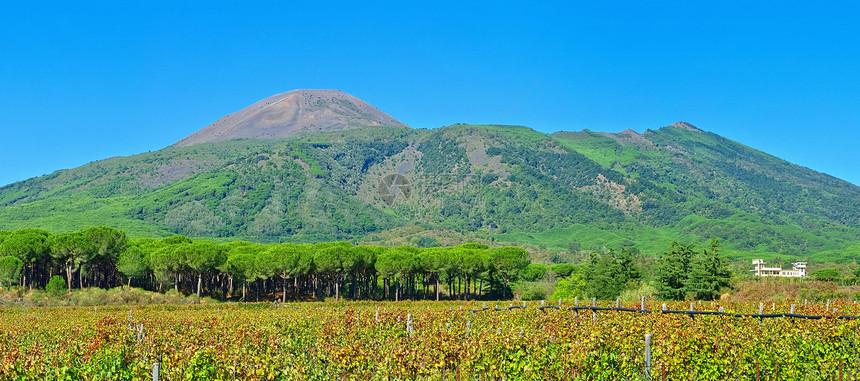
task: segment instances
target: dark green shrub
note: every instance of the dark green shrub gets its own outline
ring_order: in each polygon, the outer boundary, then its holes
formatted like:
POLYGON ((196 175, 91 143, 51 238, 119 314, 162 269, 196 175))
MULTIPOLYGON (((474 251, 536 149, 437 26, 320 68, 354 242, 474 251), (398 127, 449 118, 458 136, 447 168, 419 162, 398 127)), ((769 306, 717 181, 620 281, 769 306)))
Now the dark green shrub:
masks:
POLYGON ((550 270, 553 272, 556 277, 568 277, 572 273, 577 270, 576 266, 572 264, 566 263, 558 263, 550 266, 550 270))
POLYGON ((547 297, 547 291, 545 285, 537 282, 528 282, 522 286, 523 290, 521 296, 520 295, 521 300, 545 300, 547 297))
POLYGON ((814 279, 822 281, 837 281, 841 279, 839 272, 835 269, 820 269, 815 271, 810 274, 814 279))
POLYGON ((56 275, 51 278, 46 286, 46 292, 52 295, 57 296, 61 295, 67 291, 67 284, 64 278, 58 275, 56 275))

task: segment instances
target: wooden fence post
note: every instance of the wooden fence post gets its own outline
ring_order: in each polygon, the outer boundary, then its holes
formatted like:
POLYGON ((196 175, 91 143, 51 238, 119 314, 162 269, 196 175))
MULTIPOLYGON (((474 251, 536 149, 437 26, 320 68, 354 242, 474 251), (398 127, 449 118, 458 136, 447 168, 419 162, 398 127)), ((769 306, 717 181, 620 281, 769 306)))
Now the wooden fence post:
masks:
POLYGON ((651 356, 652 334, 648 333, 649 334, 645 334, 645 351, 644 355, 645 361, 645 377, 650 380, 651 376, 652 357, 651 356))
POLYGON ((413 328, 412 315, 410 314, 408 314, 407 319, 407 332, 410 339, 413 338, 413 328))
POLYGON ((469 338, 470 336, 471 325, 471 321, 467 321, 467 327, 466 334, 466 338, 469 338))
POLYGON ((644 311, 645 309, 645 296, 642 296, 641 299, 640 310, 644 311))
POLYGON ((155 381, 159 381, 160 365, 160 363, 156 362, 153 365, 152 376, 152 380, 155 381))
POLYGON ((838 377, 839 381, 843 381, 843 360, 840 358, 838 373, 838 377))
POLYGON ((797 307, 793 304, 791 304, 790 311, 791 314, 795 314, 796 308, 797 307))

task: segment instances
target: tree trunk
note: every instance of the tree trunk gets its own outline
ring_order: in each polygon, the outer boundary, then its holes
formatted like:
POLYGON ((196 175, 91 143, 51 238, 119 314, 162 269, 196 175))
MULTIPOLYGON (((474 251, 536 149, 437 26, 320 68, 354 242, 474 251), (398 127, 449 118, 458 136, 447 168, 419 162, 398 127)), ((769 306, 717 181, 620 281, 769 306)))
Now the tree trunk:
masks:
POLYGON ((201 294, 202 282, 202 272, 200 272, 199 274, 198 272, 197 291, 197 297, 199 298, 201 294))
POLYGON ((507 290, 508 277, 506 276, 503 277, 504 281, 503 296, 503 298, 501 299, 505 299, 507 290))
POLYGON ((335 293, 336 301, 339 301, 339 290, 340 276, 338 273, 335 277, 335 293))
POLYGON ((68 284, 67 282, 68 289, 68 293, 71 293, 72 281, 71 276, 72 278, 72 273, 71 266, 67 266, 67 276, 68 284))
POLYGON ((435 287, 434 285, 436 296, 435 300, 438 301, 440 300, 439 285, 439 278, 437 274, 435 281, 435 287))

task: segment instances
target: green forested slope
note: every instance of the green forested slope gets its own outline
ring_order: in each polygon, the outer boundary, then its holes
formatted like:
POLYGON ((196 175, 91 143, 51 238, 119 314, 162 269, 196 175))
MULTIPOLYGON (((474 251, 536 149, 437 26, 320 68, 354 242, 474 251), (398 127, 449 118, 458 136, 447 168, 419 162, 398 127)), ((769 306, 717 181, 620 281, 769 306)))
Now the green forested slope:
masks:
POLYGON ((60 233, 95 225, 110 225, 139 237, 178 234, 269 242, 286 241, 307 242, 339 239, 372 241, 388 239, 407 231, 426 245, 444 244, 447 236, 526 242, 558 249, 637 246, 645 252, 661 251, 673 240, 688 241, 719 237, 736 256, 778 254, 836 261, 860 256, 860 187, 804 168, 683 123, 639 134, 631 131, 609 134, 588 131, 545 134, 523 127, 458 125, 432 130, 379 127, 304 135, 291 140, 242 140, 200 144, 105 160, 0 187, 0 231, 33 226, 60 233))

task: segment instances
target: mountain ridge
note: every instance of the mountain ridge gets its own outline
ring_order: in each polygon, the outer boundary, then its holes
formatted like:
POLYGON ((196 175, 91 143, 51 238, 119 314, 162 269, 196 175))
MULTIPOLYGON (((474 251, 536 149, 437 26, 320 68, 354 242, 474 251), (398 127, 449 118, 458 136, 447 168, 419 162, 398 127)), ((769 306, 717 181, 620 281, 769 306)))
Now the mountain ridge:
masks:
POLYGON ((173 234, 228 239, 307 242, 336 239, 433 245, 467 239, 544 245, 554 250, 616 248, 634 245, 655 256, 672 242, 722 237, 733 255, 844 260, 860 254, 860 187, 792 163, 681 122, 654 130, 607 133, 588 131, 542 133, 524 126, 458 125, 426 130, 384 125, 292 133, 283 138, 250 138, 176 145, 157 151, 105 160, 0 187, 0 230, 35 226, 58 232, 105 224, 126 230, 133 236, 165 236, 173 234))

